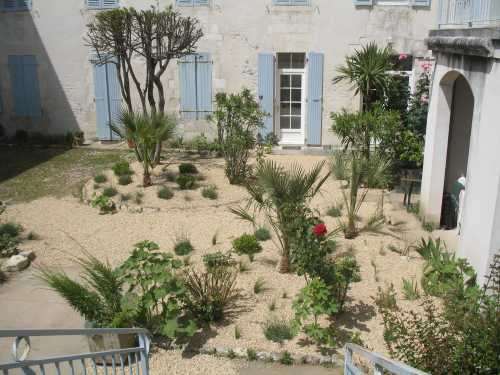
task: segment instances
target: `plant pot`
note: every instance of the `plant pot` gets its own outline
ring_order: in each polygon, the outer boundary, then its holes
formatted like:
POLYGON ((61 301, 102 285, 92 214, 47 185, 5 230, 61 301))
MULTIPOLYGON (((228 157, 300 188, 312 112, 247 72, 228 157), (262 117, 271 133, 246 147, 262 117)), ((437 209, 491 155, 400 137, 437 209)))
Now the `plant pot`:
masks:
POLYGON ((130 140, 127 140, 128 147, 131 149, 135 148, 135 142, 133 140, 129 139, 130 140))
MULTIPOLYGON (((98 352, 111 350, 116 349, 122 349, 134 347, 138 347, 137 338, 135 334, 97 334, 99 335, 87 336, 87 340, 90 352, 98 352)), ((103 365, 104 361, 107 365, 112 365, 112 360, 111 356, 107 356, 105 360, 102 358, 96 358, 95 361, 97 365, 103 365)), ((119 355, 115 355, 115 364, 121 364, 119 355)), ((124 356, 123 361, 124 365, 128 363, 128 358, 124 356)))

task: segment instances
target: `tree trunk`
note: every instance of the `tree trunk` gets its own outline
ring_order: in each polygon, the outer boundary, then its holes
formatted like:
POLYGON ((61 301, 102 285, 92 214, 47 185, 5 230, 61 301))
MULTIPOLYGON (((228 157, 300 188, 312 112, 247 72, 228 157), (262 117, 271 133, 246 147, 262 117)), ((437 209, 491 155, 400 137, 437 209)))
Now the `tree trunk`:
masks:
POLYGON ((280 259, 280 260, 278 268, 279 273, 289 273, 290 271, 290 262, 289 255, 287 254, 283 254, 280 259))
POLYGON ((151 176, 150 175, 149 171, 144 171, 143 178, 143 186, 146 187, 151 186, 152 184, 151 176))

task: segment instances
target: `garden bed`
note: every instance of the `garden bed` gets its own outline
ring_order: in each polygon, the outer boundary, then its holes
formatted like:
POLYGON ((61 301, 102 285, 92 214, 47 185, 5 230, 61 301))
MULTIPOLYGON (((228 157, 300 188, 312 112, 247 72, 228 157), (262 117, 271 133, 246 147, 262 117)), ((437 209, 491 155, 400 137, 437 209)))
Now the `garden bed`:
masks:
MULTIPOLYGON (((181 236, 187 236, 195 249, 189 255, 189 262, 195 267, 201 267, 204 254, 230 250, 232 241, 243 233, 253 233, 253 226, 237 219, 228 209, 243 204, 248 195, 243 187, 229 184, 224 174, 223 160, 219 159, 204 159, 194 162, 203 178, 197 180, 198 188, 193 190, 179 190, 177 183, 168 180, 167 173, 178 172, 179 159, 167 166, 155 168, 153 179, 153 187, 141 188, 140 165, 133 164, 132 183, 121 186, 112 171, 105 171, 106 181, 96 186, 93 179, 85 185, 84 200, 91 201, 95 193, 101 193, 107 186, 116 188, 117 213, 112 215, 99 215, 99 210, 72 198, 59 199, 45 198, 28 203, 11 206, 4 215, 45 234, 43 240, 30 244, 38 254, 38 262, 64 266, 70 264, 69 255, 81 254, 82 246, 100 259, 108 259, 112 265, 118 265, 127 258, 134 244, 145 239, 157 242, 163 251, 172 251, 175 240, 181 236), (202 196, 202 187, 210 185, 217 186, 217 200, 202 196), (174 194, 170 199, 158 198, 159 186, 168 186, 174 194), (121 201, 120 194, 134 194, 143 192, 140 204, 132 200, 121 201)), ((380 233, 364 232, 354 240, 346 240, 340 235, 335 239, 339 245, 336 253, 352 253, 360 265, 362 281, 352 284, 345 312, 334 319, 338 330, 337 349, 350 340, 353 333, 358 332, 365 345, 378 352, 385 353, 382 319, 373 300, 379 287, 385 288, 392 283, 396 289, 398 304, 403 308, 417 307, 419 301, 405 301, 402 292, 402 278, 419 280, 423 262, 415 252, 404 258, 388 248, 391 244, 400 248, 428 235, 415 217, 407 213, 397 204, 385 200, 384 213, 388 220, 380 233)), ((237 284, 240 294, 236 308, 223 322, 204 329, 193 338, 191 346, 200 348, 204 346, 253 349, 269 352, 288 352, 300 355, 319 354, 319 349, 302 333, 280 344, 265 339, 262 326, 273 317, 289 320, 293 318, 292 300, 305 284, 304 278, 293 274, 279 274, 276 268, 279 258, 278 250, 273 240, 262 242, 263 251, 256 254, 254 262, 249 262, 248 257, 235 255, 235 259, 248 265, 248 270, 238 273, 237 284), (265 280, 263 290, 257 294, 253 291, 257 279, 265 280)), ((338 218, 327 216, 326 212, 334 203, 342 201, 341 184, 330 177, 312 203, 312 207, 319 211, 329 231, 337 226, 338 218)), ((269 156, 286 166, 296 161, 308 169, 324 158, 319 156, 288 156, 269 156)), ((382 191, 371 189, 360 212, 360 220, 365 221, 376 210, 382 191)))

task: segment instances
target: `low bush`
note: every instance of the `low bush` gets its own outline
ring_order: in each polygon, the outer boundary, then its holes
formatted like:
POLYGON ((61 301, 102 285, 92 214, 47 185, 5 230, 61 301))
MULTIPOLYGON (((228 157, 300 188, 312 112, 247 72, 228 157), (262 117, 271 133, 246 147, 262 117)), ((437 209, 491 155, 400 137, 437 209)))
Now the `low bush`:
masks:
POLYGON ((125 161, 115 163, 112 167, 112 169, 115 175, 119 177, 122 176, 126 175, 130 175, 134 173, 130 167, 130 166, 129 162, 125 161))
POLYGON ((328 216, 335 217, 341 217, 342 215, 342 210, 343 206, 341 202, 340 204, 336 204, 327 209, 326 213, 328 216))
POLYGON ((231 267, 236 265, 235 261, 232 257, 231 253, 223 253, 219 251, 207 254, 203 256, 203 262, 208 272, 214 270, 218 268, 231 267))
POLYGON ((118 181, 119 184, 122 185, 130 185, 128 184, 132 183, 132 178, 131 176, 127 174, 128 175, 123 175, 119 176, 118 181))
POLYGON ((13 238, 19 237, 23 230, 22 226, 16 223, 11 222, 7 222, 7 223, 0 224, 0 237, 3 236, 7 236, 13 238))
POLYGON ((197 174, 198 172, 198 171, 195 165, 191 163, 181 163, 178 168, 179 168, 179 173, 182 174, 197 174))
POLYGON ((281 355, 279 362, 283 365, 287 365, 288 366, 293 365, 294 361, 292 356, 288 351, 284 351, 281 355))
POLYGON ((107 196, 103 195, 96 195, 91 202, 91 206, 95 208, 99 208, 99 213, 102 214, 108 214, 116 212, 116 205, 114 201, 107 196))
POLYGON ((269 230, 268 229, 264 227, 261 227, 256 230, 255 229, 254 236, 255 236, 257 240, 262 242, 271 239, 271 235, 269 230))
POLYGON ((113 197, 118 194, 118 191, 113 187, 108 187, 104 189, 102 195, 109 198, 113 197))
POLYGON ((165 176, 165 179, 170 182, 176 182, 177 176, 177 174, 173 172, 169 171, 167 171, 164 176, 165 176))
POLYGON ((255 294, 259 294, 266 290, 266 282, 263 278, 259 277, 255 282, 253 288, 254 295, 255 294))
POLYGON ((166 186, 162 186, 158 189, 157 194, 158 198, 166 200, 171 199, 174 195, 173 191, 168 187, 166 186))
POLYGON ((238 296, 237 292, 235 288, 236 284, 237 272, 233 269, 229 267, 218 267, 209 271, 200 273, 193 269, 184 270, 184 278, 187 292, 184 298, 184 303, 193 316, 199 320, 205 322, 217 322, 223 319, 224 317, 233 306, 238 296))
POLYGON ((403 279, 403 285, 402 292, 406 299, 412 301, 417 299, 421 296, 419 291, 417 282, 413 280, 403 279))
POLYGON ((189 239, 185 237, 180 237, 182 238, 177 239, 174 245, 174 251, 176 255, 180 256, 184 256, 188 254, 194 250, 194 249, 189 239))
POLYGON ((283 318, 272 317, 272 318, 267 319, 263 326, 263 332, 266 339, 273 342, 282 343, 286 340, 290 340, 294 338, 297 333, 293 323, 294 322, 288 321, 283 318))
POLYGON ((107 181, 107 177, 103 174, 99 174, 94 177, 94 182, 98 184, 103 183, 107 181))
POLYGON ((0 258, 6 258, 15 255, 19 252, 18 247, 19 243, 21 242, 19 238, 17 237, 12 237, 8 235, 5 234, 0 236, 0 258))
POLYGON ((144 193, 140 191, 138 191, 134 194, 133 198, 135 203, 138 204, 142 204, 144 196, 144 193))
POLYGON ((391 283, 387 288, 383 289, 380 287, 378 287, 377 294, 374 300, 375 303, 381 311, 386 310, 397 310, 397 301, 396 297, 397 295, 393 284, 391 283))
POLYGON ((255 350, 251 348, 248 348, 247 351, 247 357, 248 361, 256 361, 257 359, 257 354, 255 350))
POLYGON ((196 188, 196 178, 191 175, 186 175, 182 174, 178 176, 176 181, 178 185, 181 190, 191 190, 196 188))
POLYGON ((201 193, 203 197, 214 200, 218 198, 218 196, 217 187, 214 185, 210 185, 203 188, 201 193))
POLYGON ((256 235, 244 234, 238 238, 232 241, 232 245, 235 252, 240 255, 244 254, 248 255, 249 258, 252 262, 255 254, 262 251, 262 246, 257 240, 256 235))

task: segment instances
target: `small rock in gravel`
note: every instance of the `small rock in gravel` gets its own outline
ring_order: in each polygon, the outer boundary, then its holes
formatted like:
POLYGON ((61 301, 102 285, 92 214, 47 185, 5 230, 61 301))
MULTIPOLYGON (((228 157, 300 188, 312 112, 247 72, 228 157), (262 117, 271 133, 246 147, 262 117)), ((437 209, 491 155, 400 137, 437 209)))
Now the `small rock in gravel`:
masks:
POLYGON ((230 350, 229 348, 221 347, 220 348, 216 348, 216 353, 218 356, 225 357, 229 356, 230 350))
POLYGON ((215 349, 212 347, 208 346, 204 346, 198 351, 202 354, 213 354, 215 349))
POLYGON ((332 357, 328 356, 321 356, 319 359, 319 364, 323 365, 324 364, 331 364, 332 362, 332 357))
POLYGON ((28 267, 30 263, 30 261, 28 258, 21 255, 15 255, 11 257, 4 263, 3 268, 4 271, 11 272, 20 271, 28 267))
POLYGON ((311 355, 304 355, 302 358, 302 362, 306 364, 310 364, 315 365, 319 364, 320 360, 317 356, 311 355))
POLYGON ((258 360, 263 361, 269 361, 271 359, 269 354, 266 352, 257 352, 256 355, 258 360))
POLYGON ((247 357, 247 353, 246 349, 245 349, 238 347, 236 348, 234 348, 233 351, 236 356, 237 357, 241 358, 245 358, 247 357))
POLYGON ((36 256, 34 251, 32 250, 26 250, 21 252, 17 255, 25 256, 24 257, 29 259, 30 261, 34 260, 36 256))
POLYGON ((270 355, 270 359, 274 362, 279 362, 282 356, 281 353, 273 352, 270 355))

